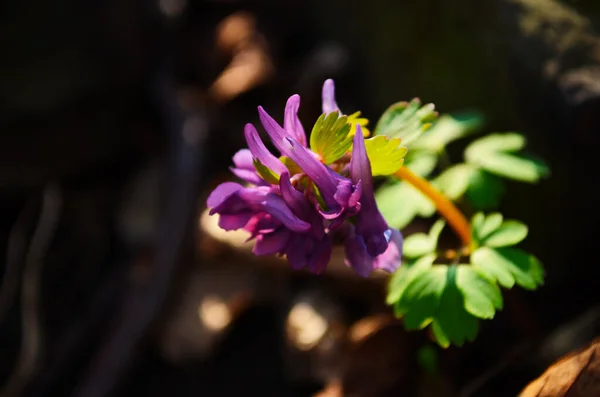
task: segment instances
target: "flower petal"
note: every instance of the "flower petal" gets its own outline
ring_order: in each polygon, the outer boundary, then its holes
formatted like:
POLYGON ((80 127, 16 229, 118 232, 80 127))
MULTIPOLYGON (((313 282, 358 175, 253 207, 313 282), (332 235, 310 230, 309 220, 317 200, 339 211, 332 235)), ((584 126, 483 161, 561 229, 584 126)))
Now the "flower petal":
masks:
POLYGON ((351 266, 358 275, 362 277, 368 277, 373 270, 373 258, 367 252, 366 246, 361 236, 353 234, 345 240, 345 261, 347 265, 351 266))
POLYGON ((233 162, 236 168, 250 170, 254 170, 253 159, 253 155, 249 149, 240 149, 233 157, 233 162))
POLYGON ((325 238, 319 241, 315 240, 315 245, 313 251, 310 256, 308 260, 308 266, 311 272, 317 274, 321 274, 325 269, 330 261, 332 253, 332 244, 330 239, 326 236, 325 238))
POLYGON ((323 113, 329 113, 340 110, 336 102, 335 97, 335 88, 333 79, 328 79, 323 83, 322 94, 322 109, 323 113))
POLYGON ((372 256, 376 256, 383 253, 387 248, 388 244, 384 234, 388 228, 387 223, 379 211, 375 200, 373 186, 370 163, 366 151, 363 135, 360 126, 357 126, 357 132, 354 137, 352 156, 350 164, 350 172, 353 182, 362 184, 362 191, 360 200, 361 206, 360 212, 356 215, 356 234, 362 236, 366 246, 367 252, 372 256))
POLYGON ((310 224, 297 217, 287 205, 281 196, 266 190, 259 190, 259 188, 247 188, 239 193, 241 199, 252 207, 258 211, 266 212, 279 221, 286 227, 291 230, 299 232, 303 232, 310 229, 310 224))
POLYGON ((279 230, 272 233, 259 235, 256 240, 255 244, 252 251, 256 255, 273 255, 279 253, 283 251, 291 235, 290 231, 283 228, 279 230))
POLYGON ((293 137, 300 142, 303 146, 307 146, 307 141, 305 132, 301 123, 298 117, 298 112, 300 104, 300 96, 296 94, 290 97, 287 102, 286 105, 284 117, 284 130, 293 137))
MULTIPOLYGON (((226 200, 232 195, 245 188, 241 185, 233 182, 226 182, 219 185, 212 191, 207 200, 207 207, 212 209, 218 206, 226 200)), ((211 215, 215 212, 211 211, 211 215)))
POLYGON ((218 226, 227 231, 237 230, 246 226, 252 217, 252 214, 248 213, 239 214, 233 215, 223 214, 219 215, 218 226))
POLYGON ((334 196, 337 190, 337 185, 339 180, 345 179, 337 174, 330 173, 329 169, 323 164, 306 148, 297 141, 289 137, 285 137, 283 149, 288 153, 284 153, 293 160, 315 184, 319 189, 328 205, 335 205, 334 196), (338 180, 333 176, 336 175, 338 180))
POLYGON ((283 172, 287 172, 287 167, 276 157, 270 153, 260 138, 256 129, 252 124, 248 123, 245 127, 244 132, 248 147, 253 157, 257 159, 265 166, 279 175, 283 172))
POLYGON ((289 135, 266 111, 260 105, 258 108, 259 117, 262 125, 269 136, 274 145, 280 152, 282 154, 287 156, 288 154, 286 152, 287 148, 285 145, 284 141, 286 137, 289 137, 289 135))
POLYGON ((385 252, 375 257, 373 261, 373 268, 380 269, 392 273, 401 265, 403 245, 403 238, 401 233, 395 229, 388 229, 386 236, 389 241, 388 246, 385 252))
POLYGON ((280 184, 280 191, 283 199, 290 208, 295 215, 304 219, 307 219, 311 210, 311 206, 304 194, 297 190, 292 186, 290 178, 288 173, 281 173, 280 184))

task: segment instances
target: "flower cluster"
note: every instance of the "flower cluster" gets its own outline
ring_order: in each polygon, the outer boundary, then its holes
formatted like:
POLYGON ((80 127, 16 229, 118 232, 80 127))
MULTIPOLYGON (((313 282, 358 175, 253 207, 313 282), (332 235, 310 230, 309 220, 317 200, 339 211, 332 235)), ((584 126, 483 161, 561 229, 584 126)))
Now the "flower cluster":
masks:
POLYGON ((327 80, 323 87, 323 113, 312 132, 322 131, 320 143, 330 148, 328 159, 314 149, 312 135, 310 150, 304 129, 298 117, 300 98, 297 94, 290 97, 286 105, 283 126, 274 120, 262 107, 258 107, 261 124, 281 157, 276 157, 266 148, 253 124, 246 124, 244 132, 248 147, 237 152, 233 158, 232 173, 245 182, 245 185, 231 182, 222 183, 212 192, 207 201, 210 214, 219 214, 219 226, 226 230, 243 229, 250 233, 250 239, 256 239, 253 251, 256 255, 285 255, 291 266, 296 269, 306 268, 315 273, 321 273, 330 261, 333 244, 344 244, 347 263, 361 276, 366 277, 376 268, 392 272, 401 264, 402 237, 399 231, 390 228, 379 211, 375 202, 372 172, 364 137, 369 132, 363 129, 367 120, 358 118, 359 113, 344 117, 336 104, 333 80, 327 80))

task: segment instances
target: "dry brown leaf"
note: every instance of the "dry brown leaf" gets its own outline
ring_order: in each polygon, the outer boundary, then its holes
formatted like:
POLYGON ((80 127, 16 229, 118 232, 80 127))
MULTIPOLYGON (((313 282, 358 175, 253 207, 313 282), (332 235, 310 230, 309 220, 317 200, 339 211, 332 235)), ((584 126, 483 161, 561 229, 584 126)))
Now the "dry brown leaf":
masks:
POLYGON ((562 358, 550 366, 540 377, 529 384, 521 393, 518 397, 596 397, 600 396, 600 338, 596 338, 591 344, 580 350, 573 352, 562 358))

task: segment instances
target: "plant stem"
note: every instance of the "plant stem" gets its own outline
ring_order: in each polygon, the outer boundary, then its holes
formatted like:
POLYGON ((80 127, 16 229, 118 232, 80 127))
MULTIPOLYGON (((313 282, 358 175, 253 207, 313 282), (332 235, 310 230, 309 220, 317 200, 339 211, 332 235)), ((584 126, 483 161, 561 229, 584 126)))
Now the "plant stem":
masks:
POLYGON ((396 178, 403 179, 421 192, 433 202, 439 212, 447 221, 452 228, 460 238, 462 242, 466 247, 470 247, 471 237, 471 232, 469 223, 461 211, 445 196, 431 185, 428 181, 412 172, 411 170, 403 166, 394 175, 396 178))

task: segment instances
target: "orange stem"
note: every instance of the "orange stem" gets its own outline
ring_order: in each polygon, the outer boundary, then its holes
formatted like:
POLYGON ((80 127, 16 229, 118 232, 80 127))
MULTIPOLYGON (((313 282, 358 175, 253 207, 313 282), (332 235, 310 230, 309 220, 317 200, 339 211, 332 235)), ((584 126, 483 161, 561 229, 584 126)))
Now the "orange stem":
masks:
POLYGON ((440 214, 444 217, 452 228, 457 234, 466 247, 470 247, 471 237, 470 224, 462 213, 450 200, 437 190, 425 179, 417 175, 407 168, 403 166, 394 175, 395 177, 404 180, 420 191, 432 201, 440 214))

